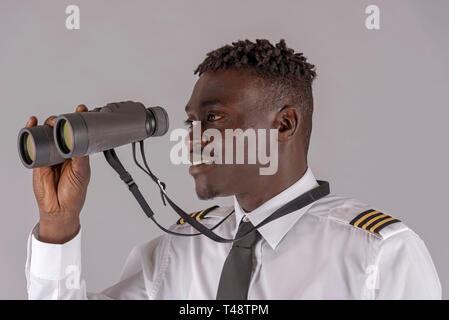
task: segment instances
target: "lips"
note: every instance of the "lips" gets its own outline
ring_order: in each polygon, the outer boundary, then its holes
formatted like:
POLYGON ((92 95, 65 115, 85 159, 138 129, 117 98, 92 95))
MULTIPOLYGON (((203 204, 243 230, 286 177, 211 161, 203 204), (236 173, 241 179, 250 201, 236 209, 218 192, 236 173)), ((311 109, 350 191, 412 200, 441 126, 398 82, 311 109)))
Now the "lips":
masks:
MULTIPOLYGON (((198 142, 197 148, 198 146, 201 147, 196 149, 192 147, 196 141, 192 141, 190 152, 189 160, 191 164, 189 168, 189 173, 193 176, 202 173, 211 169, 214 165, 213 159, 214 155, 214 150, 212 150, 211 154, 204 158, 202 154, 204 146, 198 142)), ((204 143, 206 144, 212 140, 211 139, 203 140, 204 143)))
POLYGON ((190 161, 192 166, 203 164, 210 164, 214 163, 210 160, 202 160, 194 162, 190 161))
POLYGON ((189 167, 189 173, 193 176, 197 175, 198 174, 204 173, 208 171, 213 167, 215 166, 213 163, 209 162, 201 161, 201 162, 193 164, 189 167))
POLYGON ((192 166, 198 166, 196 165, 206 164, 208 165, 213 164, 214 156, 214 151, 212 151, 210 155, 205 157, 200 153, 198 153, 190 152, 189 161, 192 166))

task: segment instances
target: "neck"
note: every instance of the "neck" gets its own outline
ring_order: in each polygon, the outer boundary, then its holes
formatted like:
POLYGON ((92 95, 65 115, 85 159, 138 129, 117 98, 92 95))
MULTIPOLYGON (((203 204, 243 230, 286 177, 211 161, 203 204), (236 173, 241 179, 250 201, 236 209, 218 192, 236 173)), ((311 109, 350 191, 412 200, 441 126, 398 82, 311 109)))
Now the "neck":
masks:
POLYGON ((275 175, 269 176, 261 176, 255 188, 248 192, 237 194, 235 195, 238 202, 242 209, 248 212, 252 211, 280 193, 292 185, 302 177, 307 170, 307 166, 306 162, 301 164, 296 164, 284 167, 280 166, 278 171, 275 175))

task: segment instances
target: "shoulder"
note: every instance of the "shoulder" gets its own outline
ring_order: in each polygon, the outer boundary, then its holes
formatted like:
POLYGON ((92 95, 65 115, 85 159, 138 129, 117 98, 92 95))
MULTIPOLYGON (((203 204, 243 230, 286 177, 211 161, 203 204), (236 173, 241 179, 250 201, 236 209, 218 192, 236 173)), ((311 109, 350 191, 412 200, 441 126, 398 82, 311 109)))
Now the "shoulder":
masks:
POLYGON ((309 215, 314 216, 331 223, 337 223, 346 226, 345 230, 349 231, 356 229, 362 234, 366 233, 380 240, 385 240, 399 233, 408 233, 405 231, 411 231, 399 218, 377 207, 367 204, 356 199, 333 195, 329 195, 316 202, 307 212, 309 215))

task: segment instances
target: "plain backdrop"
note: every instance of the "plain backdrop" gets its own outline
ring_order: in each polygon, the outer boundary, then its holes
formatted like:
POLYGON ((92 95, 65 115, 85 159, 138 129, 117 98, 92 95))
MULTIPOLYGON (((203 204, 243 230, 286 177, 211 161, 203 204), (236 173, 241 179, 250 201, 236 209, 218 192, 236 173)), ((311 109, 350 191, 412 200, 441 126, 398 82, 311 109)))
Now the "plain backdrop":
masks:
MULTIPOLYGON (((318 78, 314 84, 315 112, 309 163, 317 178, 330 180, 333 193, 357 198, 403 221, 423 238, 433 258, 443 286, 444 297, 449 298, 449 219, 447 190, 449 154, 448 148, 449 92, 449 1, 388 1, 380 0, 316 1, 213 1, 34 1, 0 0, 0 49, 1 171, 0 194, 1 211, 0 230, 0 299, 26 299, 24 267, 28 233, 38 220, 38 212, 32 188, 32 171, 24 168, 18 159, 16 143, 17 133, 31 115, 37 116, 40 123, 50 115, 71 112, 81 102, 92 108, 116 101, 131 100, 165 107, 169 113, 172 129, 183 127, 184 108, 197 77, 192 72, 210 50, 237 40, 264 38, 276 43, 283 37, 289 46, 304 54, 317 66, 318 78), (81 29, 68 31, 65 27, 65 7, 70 4, 79 5, 81 15, 81 29), (368 30, 365 26, 365 7, 374 3, 380 7, 380 30, 368 30)), ((145 217, 134 199, 101 154, 91 156, 92 177, 82 217, 83 239, 83 273, 90 291, 99 291, 118 280, 121 269, 131 248, 160 234, 159 230, 145 217)), ((173 145, 166 136, 145 141, 151 168, 167 183, 169 194, 189 212, 217 204, 231 204, 231 198, 219 198, 208 202, 198 200, 187 167, 170 164, 169 151, 173 145)), ((119 155, 156 211, 159 219, 166 226, 178 220, 174 212, 162 205, 155 185, 133 164, 130 145, 117 148, 119 155)))

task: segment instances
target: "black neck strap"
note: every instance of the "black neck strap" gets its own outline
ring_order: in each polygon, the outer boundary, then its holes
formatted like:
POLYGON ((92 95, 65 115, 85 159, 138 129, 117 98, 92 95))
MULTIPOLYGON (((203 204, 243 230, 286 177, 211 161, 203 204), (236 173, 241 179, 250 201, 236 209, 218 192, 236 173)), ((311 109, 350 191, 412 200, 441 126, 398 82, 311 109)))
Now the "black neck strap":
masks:
MULTIPOLYGON (((150 171, 150 175, 160 188, 162 197, 166 200, 175 212, 195 229, 200 232, 193 234, 182 234, 174 232, 163 227, 154 219, 154 213, 144 198, 129 172, 127 172, 117 156, 114 149, 110 149, 103 152, 107 161, 111 166, 119 175, 122 181, 124 181, 148 218, 152 219, 155 224, 165 232, 176 235, 190 236, 194 236, 202 234, 217 242, 223 243, 227 243, 242 239, 250 233, 272 221, 288 214, 296 211, 314 202, 330 193, 329 183, 326 181, 318 181, 319 186, 301 195, 284 205, 246 233, 237 239, 227 239, 220 236, 212 231, 231 215, 228 215, 215 226, 210 229, 192 217, 174 203, 168 196, 165 191, 165 187, 150 171)), ((141 141, 141 149, 143 152, 143 146, 141 141)), ((135 152, 133 143, 133 153, 135 152)))

